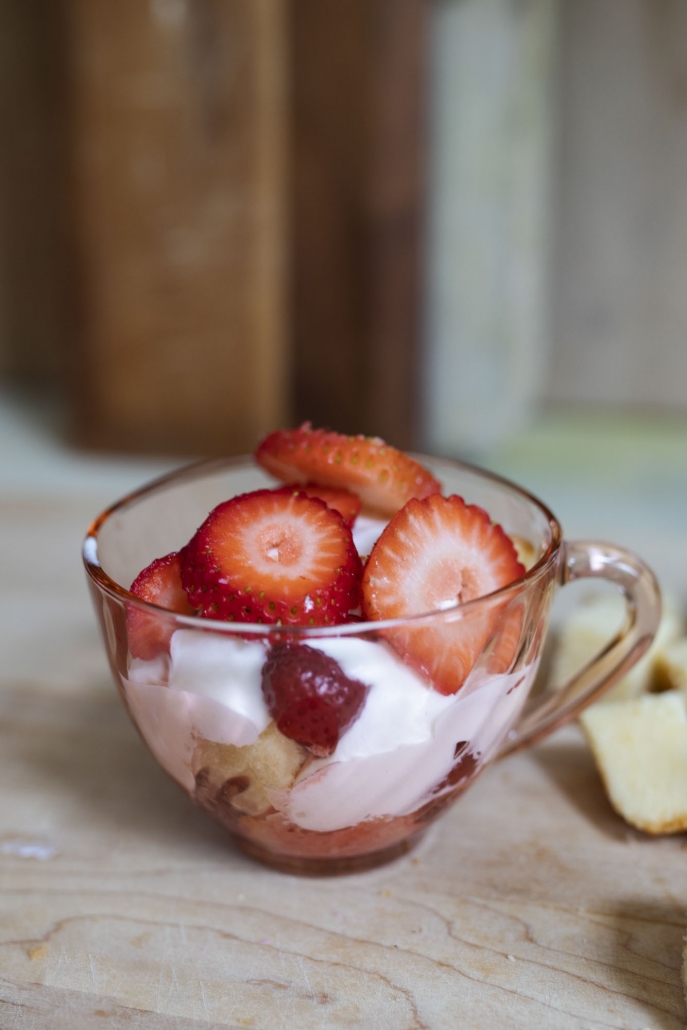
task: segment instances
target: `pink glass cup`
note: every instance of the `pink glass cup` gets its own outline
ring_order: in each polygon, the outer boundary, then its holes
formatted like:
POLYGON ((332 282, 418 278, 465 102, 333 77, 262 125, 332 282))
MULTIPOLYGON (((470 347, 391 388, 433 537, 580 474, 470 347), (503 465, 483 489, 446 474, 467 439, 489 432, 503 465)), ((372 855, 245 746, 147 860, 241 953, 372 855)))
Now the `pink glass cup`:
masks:
POLYGON ((280 869, 310 873, 334 873, 373 866, 408 850, 432 820, 460 796, 490 760, 529 745, 571 719, 628 671, 652 642, 660 616, 660 595, 653 573, 638 557, 615 545, 598 542, 563 542, 558 521, 540 501, 510 482, 470 466, 444 460, 423 458, 445 489, 486 510, 514 539, 528 568, 523 577, 491 595, 440 611, 387 622, 362 622, 317 629, 226 623, 175 614, 135 598, 126 587, 155 558, 182 547, 214 506, 234 495, 275 484, 250 458, 201 463, 159 479, 111 507, 91 524, 84 545, 84 560, 113 675, 127 710, 153 755, 192 800, 225 826, 247 853, 280 869), (272 644, 285 641, 326 652, 349 674, 371 685, 361 714, 342 737, 332 757, 318 759, 281 734, 266 714, 260 686, 260 670, 272 644), (624 627, 591 662, 560 689, 530 698, 556 588, 584 577, 599 577, 614 583, 626 599, 624 627), (475 666, 453 695, 438 694, 413 664, 414 641, 443 645, 472 640, 475 666), (145 619, 164 643, 161 653, 147 660, 131 657, 130 634, 145 619))

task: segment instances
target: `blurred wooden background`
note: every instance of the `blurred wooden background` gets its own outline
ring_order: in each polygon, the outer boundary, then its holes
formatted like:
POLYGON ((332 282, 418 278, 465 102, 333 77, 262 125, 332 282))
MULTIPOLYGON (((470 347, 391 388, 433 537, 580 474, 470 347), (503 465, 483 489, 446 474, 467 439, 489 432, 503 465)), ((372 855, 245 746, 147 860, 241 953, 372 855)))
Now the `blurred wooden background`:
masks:
POLYGON ((134 0, 69 0, 66 22, 69 53, 72 177, 78 284, 76 339, 70 378, 80 440, 114 448, 200 452, 251 448, 258 432, 285 415, 284 231, 285 215, 285 40, 281 0, 207 0, 188 4, 167 0, 149 4, 134 0))
POLYGON ((434 21, 432 171, 429 192, 431 229, 428 309, 427 446, 431 450, 480 456, 547 413, 567 411, 584 423, 590 412, 680 418, 687 416, 687 77, 687 3, 678 0, 436 0, 434 21))
POLYGON ((60 6, 36 0, 0 0, 0 253, 0 372, 23 376, 53 377, 58 374, 70 341, 70 281, 68 247, 69 219, 67 197, 67 110, 60 6))
POLYGON ((445 453, 475 452, 507 438, 545 405, 687 412, 687 239, 684 195, 687 148, 687 14, 682 0, 238 0, 0 0, 0 374, 61 379, 69 388, 74 438, 85 446, 177 453, 224 453, 249 449, 260 432, 306 418, 344 430, 378 432, 403 447, 416 444, 445 453))
POLYGON ((59 5, 1 0, 2 119, 10 144, 1 160, 2 249, 8 287, 3 305, 8 348, 4 365, 16 373, 63 373, 71 401, 75 439, 86 446, 181 453, 226 453, 252 449, 258 435, 275 426, 308 417, 343 430, 384 433, 404 446, 413 442, 420 284, 419 236, 422 217, 427 0, 82 0, 60 0, 59 5))
POLYGON ((581 0, 561 5, 560 122, 555 167, 556 238, 548 392, 551 402, 570 404, 582 396, 591 404, 687 415, 687 93, 687 4, 682 0, 581 0))

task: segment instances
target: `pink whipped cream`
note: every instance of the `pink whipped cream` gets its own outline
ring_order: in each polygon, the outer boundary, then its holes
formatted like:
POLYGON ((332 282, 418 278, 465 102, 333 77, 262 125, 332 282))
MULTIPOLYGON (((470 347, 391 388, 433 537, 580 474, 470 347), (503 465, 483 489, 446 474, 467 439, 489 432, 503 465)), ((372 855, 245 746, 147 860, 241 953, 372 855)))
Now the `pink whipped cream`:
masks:
MULTIPOLYGON (((457 742, 467 741, 469 750, 487 759, 519 713, 534 674, 534 667, 518 673, 486 676, 477 668, 457 695, 444 696, 429 688, 387 645, 354 637, 310 639, 308 645, 322 650, 339 663, 347 676, 369 684, 369 692, 360 716, 340 739, 332 756, 309 763, 285 798, 275 797, 274 802, 297 826, 321 832, 338 829, 375 817, 404 815, 415 810, 452 769, 457 742)), ((190 763, 198 738, 240 746, 252 744, 271 720, 261 690, 261 671, 268 649, 261 643, 195 630, 178 630, 172 637, 169 658, 146 662, 134 659, 123 683, 131 711, 152 752, 167 771, 189 791, 196 785, 190 763)))

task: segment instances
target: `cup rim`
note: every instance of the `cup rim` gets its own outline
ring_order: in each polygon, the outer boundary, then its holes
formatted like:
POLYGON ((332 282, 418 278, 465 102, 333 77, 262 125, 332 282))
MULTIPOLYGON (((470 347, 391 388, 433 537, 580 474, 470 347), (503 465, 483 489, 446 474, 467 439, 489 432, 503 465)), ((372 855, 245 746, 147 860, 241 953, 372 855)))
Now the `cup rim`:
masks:
POLYGON ((89 525, 83 545, 82 556, 88 576, 100 590, 114 599, 155 615, 162 614, 184 627, 231 634, 266 637, 277 634, 283 639, 284 634, 306 637, 361 635, 374 631, 392 629, 429 620, 450 622, 488 603, 501 603, 543 575, 557 556, 562 542, 562 530, 558 520, 547 506, 533 494, 507 478, 468 462, 413 453, 415 459, 440 469, 441 465, 475 474, 519 495, 539 509, 548 523, 551 535, 548 546, 538 561, 519 578, 493 592, 450 607, 387 620, 359 621, 328 626, 288 626, 276 624, 228 622, 180 614, 139 598, 107 574, 98 560, 98 536, 105 523, 118 512, 148 495, 185 480, 192 480, 221 469, 256 467, 252 455, 205 459, 189 463, 147 482, 103 510, 89 525))

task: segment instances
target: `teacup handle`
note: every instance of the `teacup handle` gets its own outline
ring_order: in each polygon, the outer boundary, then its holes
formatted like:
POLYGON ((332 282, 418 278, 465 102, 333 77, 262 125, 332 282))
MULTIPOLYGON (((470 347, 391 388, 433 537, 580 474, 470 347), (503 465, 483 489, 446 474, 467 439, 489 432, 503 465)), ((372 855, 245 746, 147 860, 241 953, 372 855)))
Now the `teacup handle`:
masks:
POLYGON ((650 646, 658 627, 661 613, 660 591, 654 574, 636 555, 616 545, 593 541, 563 542, 559 576, 560 587, 583 578, 601 578, 612 582, 626 598, 626 618, 622 628, 597 655, 560 689, 545 692, 527 705, 518 723, 509 733, 497 756, 501 757, 530 745, 575 717, 589 704, 596 700, 628 671, 650 646))

